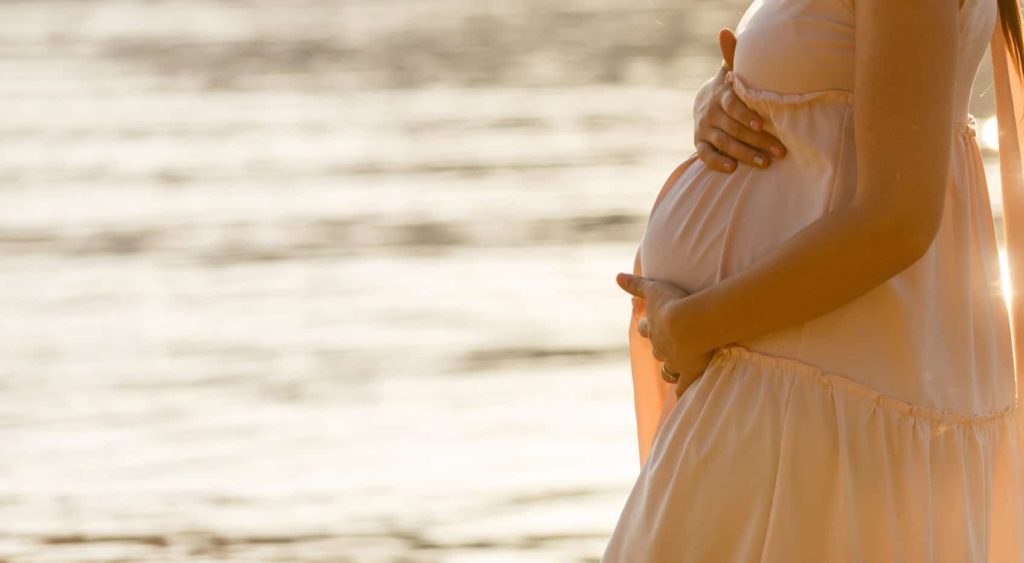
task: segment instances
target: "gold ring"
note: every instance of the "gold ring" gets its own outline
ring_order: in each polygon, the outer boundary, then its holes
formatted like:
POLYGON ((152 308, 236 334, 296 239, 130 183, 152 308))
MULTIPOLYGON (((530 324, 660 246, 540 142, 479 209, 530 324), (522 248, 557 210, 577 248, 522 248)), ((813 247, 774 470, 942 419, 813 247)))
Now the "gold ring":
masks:
POLYGON ((663 380, 669 383, 677 383, 681 374, 669 372, 666 368, 664 362, 661 367, 661 373, 663 380))

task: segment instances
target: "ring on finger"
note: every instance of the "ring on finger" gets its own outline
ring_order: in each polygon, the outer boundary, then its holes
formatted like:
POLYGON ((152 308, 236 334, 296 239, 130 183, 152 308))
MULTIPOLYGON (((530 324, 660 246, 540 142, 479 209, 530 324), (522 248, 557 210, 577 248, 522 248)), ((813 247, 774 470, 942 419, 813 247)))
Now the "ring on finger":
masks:
POLYGON ((674 373, 667 370, 666 364, 663 363, 661 367, 661 373, 662 379, 669 383, 677 383, 680 377, 680 373, 674 373))

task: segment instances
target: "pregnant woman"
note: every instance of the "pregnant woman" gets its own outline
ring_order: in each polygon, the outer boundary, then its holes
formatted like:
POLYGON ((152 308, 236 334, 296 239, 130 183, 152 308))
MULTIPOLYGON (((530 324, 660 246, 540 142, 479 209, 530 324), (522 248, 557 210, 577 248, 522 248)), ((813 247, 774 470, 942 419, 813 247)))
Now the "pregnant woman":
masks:
POLYGON ((743 104, 762 118, 765 132, 785 146, 785 156, 763 167, 748 163, 736 138, 753 134, 738 123, 711 138, 720 146, 703 146, 675 170, 657 198, 639 249, 633 275, 619 274, 619 285, 634 295, 629 335, 642 468, 604 553, 603 563, 1024 562, 1024 406, 1019 406, 1024 380, 1024 298, 1008 306, 1002 287, 996 233, 973 116, 968 113, 973 83, 987 47, 991 47, 998 124, 1006 244, 1014 293, 1024 296, 1024 181, 1021 156, 1024 134, 1024 80, 1020 75, 1021 23, 1017 0, 754 0, 738 23, 735 59, 723 78, 743 104), (724 163, 727 145, 738 159, 731 169, 724 163))

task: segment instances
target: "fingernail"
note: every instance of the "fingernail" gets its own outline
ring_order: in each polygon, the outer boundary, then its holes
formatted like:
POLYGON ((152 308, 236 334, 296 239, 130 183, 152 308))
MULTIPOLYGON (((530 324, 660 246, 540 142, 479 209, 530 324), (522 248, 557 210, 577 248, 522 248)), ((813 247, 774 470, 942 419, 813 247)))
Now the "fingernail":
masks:
POLYGON ((756 131, 760 131, 760 125, 758 121, 756 120, 750 120, 749 124, 751 128, 752 129, 756 131))
POLYGON ((774 146, 770 148, 770 150, 774 156, 782 158, 783 154, 783 149, 780 147, 774 146))
POLYGON ((765 165, 765 161, 763 157, 759 156, 755 156, 754 158, 755 164, 756 162, 759 166, 763 166, 765 165))

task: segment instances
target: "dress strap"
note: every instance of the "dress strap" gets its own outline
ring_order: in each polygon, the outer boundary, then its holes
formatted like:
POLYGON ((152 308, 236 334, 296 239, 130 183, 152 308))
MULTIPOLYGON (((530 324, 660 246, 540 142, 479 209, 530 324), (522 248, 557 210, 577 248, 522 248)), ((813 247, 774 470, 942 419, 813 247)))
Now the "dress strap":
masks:
POLYGON ((999 159, 1003 211, 1004 243, 1008 259, 1011 294, 1007 297, 1013 349, 1017 401, 1021 401, 1024 388, 1024 312, 1022 305, 1024 301, 1024 155, 1021 151, 1024 143, 1024 83, 1013 62, 1002 31, 1002 17, 998 14, 991 39, 990 46, 997 121, 998 125, 999 159))

